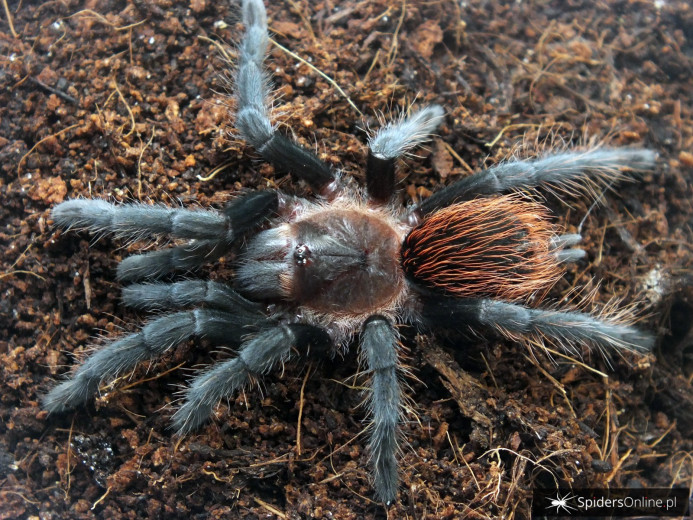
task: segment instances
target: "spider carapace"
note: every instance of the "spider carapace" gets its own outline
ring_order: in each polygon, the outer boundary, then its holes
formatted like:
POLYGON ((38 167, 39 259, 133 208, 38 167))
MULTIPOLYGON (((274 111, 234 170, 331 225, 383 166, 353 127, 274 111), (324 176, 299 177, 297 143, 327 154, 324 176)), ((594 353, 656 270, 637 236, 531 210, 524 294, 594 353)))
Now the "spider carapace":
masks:
POLYGON ((393 310, 404 290, 404 282, 399 263, 398 253, 403 236, 403 228, 386 211, 345 201, 345 205, 335 201, 327 207, 311 204, 310 213, 293 222, 261 232, 250 243, 243 255, 237 275, 237 288, 253 298, 271 298, 294 302, 315 312, 332 313, 346 317, 393 310), (260 277, 264 280, 261 285, 256 282, 260 277))

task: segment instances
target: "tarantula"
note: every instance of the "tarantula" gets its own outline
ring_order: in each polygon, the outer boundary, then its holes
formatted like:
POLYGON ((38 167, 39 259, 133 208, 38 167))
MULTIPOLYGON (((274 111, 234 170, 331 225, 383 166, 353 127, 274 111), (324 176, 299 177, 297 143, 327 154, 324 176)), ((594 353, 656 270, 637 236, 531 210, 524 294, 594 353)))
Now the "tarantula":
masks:
POLYGON ((140 310, 173 311, 150 321, 138 332, 112 340, 85 360, 72 375, 44 397, 43 406, 54 413, 80 405, 97 393, 101 384, 195 336, 217 343, 239 345, 236 357, 212 366, 192 379, 172 420, 180 435, 196 429, 209 418, 218 403, 290 357, 292 349, 345 347, 360 333, 360 358, 369 376, 367 400, 372 418, 369 447, 375 493, 384 504, 395 500, 398 487, 398 429, 404 397, 400 384, 399 336, 396 325, 404 321, 427 330, 491 330, 513 338, 528 336, 552 341, 569 350, 582 343, 603 349, 649 351, 653 337, 618 319, 597 317, 576 311, 532 308, 522 305, 562 277, 561 263, 580 260, 586 252, 576 247, 581 235, 557 233, 543 205, 518 192, 541 185, 571 188, 615 181, 628 171, 652 169, 656 154, 643 149, 594 149, 582 152, 570 151, 531 160, 504 163, 459 180, 408 209, 394 204, 396 160, 433 134, 445 115, 441 106, 429 106, 385 126, 370 137, 365 190, 352 186, 312 153, 276 132, 271 122, 269 77, 262 67, 268 44, 266 12, 262 0, 243 0, 242 15, 246 30, 239 47, 235 83, 235 126, 242 137, 279 170, 290 172, 307 183, 318 197, 313 201, 265 189, 236 197, 221 211, 173 208, 140 204, 115 205, 101 200, 72 199, 53 208, 52 216, 58 227, 79 227, 132 239, 167 236, 179 241, 173 247, 128 257, 119 264, 116 277, 123 282, 148 281, 123 288, 123 303, 140 310), (153 281, 175 271, 190 271, 233 250, 238 251, 234 284, 189 279, 167 283, 153 281))

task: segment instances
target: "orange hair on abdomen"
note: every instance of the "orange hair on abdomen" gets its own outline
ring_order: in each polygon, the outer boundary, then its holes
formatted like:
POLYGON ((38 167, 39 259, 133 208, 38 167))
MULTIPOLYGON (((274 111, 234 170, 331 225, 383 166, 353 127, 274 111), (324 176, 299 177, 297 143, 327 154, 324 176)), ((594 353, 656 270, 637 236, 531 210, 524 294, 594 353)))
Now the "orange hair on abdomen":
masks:
POLYGON ((433 213, 409 233, 402 248, 402 266, 408 278, 423 286, 459 297, 486 297, 514 300, 523 299, 554 284, 563 272, 551 247, 551 238, 556 235, 546 210, 541 204, 522 199, 519 195, 506 195, 489 199, 481 198, 452 205, 433 213))

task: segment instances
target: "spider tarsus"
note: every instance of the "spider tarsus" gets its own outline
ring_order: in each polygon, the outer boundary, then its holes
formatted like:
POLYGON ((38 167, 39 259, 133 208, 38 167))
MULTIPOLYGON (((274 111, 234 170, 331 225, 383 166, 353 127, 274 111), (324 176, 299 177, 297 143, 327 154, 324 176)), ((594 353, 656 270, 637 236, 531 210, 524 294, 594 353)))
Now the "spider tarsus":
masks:
POLYGON ((56 386, 47 394, 42 398, 42 408, 51 413, 60 413, 68 411, 87 402, 97 391, 99 382, 98 380, 90 380, 81 376, 76 375, 71 379, 64 381, 56 386))
POLYGON ((179 435, 185 435, 198 428, 209 419, 215 406, 227 395, 243 387, 247 383, 248 375, 245 365, 238 357, 220 364, 216 365, 211 369, 194 378, 184 394, 184 402, 173 415, 172 422, 173 427, 179 435))
POLYGON ((396 159, 409 152, 414 148, 429 140, 442 121, 445 111, 440 105, 430 105, 415 112, 411 115, 389 123, 384 127, 380 129, 369 139, 368 144, 371 154, 380 159, 396 159))
MULTIPOLYGON (((658 154, 652 150, 647 149, 615 148, 598 148, 584 152, 581 157, 577 158, 573 167, 587 169, 611 169, 616 170, 626 168, 636 171, 643 171, 652 170, 655 166, 658 154)), ((581 155, 578 151, 575 155, 581 155)))
POLYGON ((62 411, 71 409, 84 403, 96 393, 101 383, 107 378, 114 378, 123 371, 133 367, 142 360, 147 359, 150 350, 144 343, 144 329, 138 333, 129 335, 112 342, 94 353, 83 362, 69 380, 65 381, 57 386, 46 395, 43 403, 48 411, 62 411))
MULTIPOLYGON (((260 47, 257 42, 248 37, 248 30, 254 27, 258 27, 262 29, 266 32, 267 24, 267 16, 263 1, 261 0, 243 0, 242 5, 242 12, 243 22, 246 27, 246 34, 243 43, 247 41, 251 44, 251 51, 260 47)), ((261 62, 264 57, 264 52, 259 60, 261 62)))
POLYGON ((419 110, 408 117, 402 117, 397 121, 390 123, 376 132, 368 141, 369 150, 366 168, 366 185, 369 196, 373 200, 381 204, 388 203, 395 191, 395 166, 397 159, 411 151, 415 147, 428 140, 435 131, 442 120, 445 111, 439 105, 432 105, 419 110))
POLYGON ((111 229, 114 217, 115 207, 106 201, 98 199, 71 199, 55 206, 51 212, 51 217, 57 226, 65 228, 78 227, 84 227, 97 232, 111 229))

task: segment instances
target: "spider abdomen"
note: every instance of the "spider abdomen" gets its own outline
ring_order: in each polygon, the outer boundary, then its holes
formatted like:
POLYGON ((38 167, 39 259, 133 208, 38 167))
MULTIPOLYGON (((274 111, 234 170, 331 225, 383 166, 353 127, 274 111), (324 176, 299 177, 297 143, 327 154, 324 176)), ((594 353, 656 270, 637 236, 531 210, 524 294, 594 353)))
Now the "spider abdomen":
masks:
POLYGON ((401 255, 403 268, 406 276, 420 285, 459 297, 490 297, 512 300, 522 299, 555 283, 562 273, 551 245, 551 239, 555 234, 544 207, 539 204, 522 199, 514 194, 490 199, 476 199, 452 205, 434 213, 411 231, 405 240, 401 255))
POLYGON ((334 209, 319 209, 296 221, 261 233, 251 242, 238 271, 237 285, 244 292, 259 298, 289 300, 316 312, 348 316, 367 315, 392 307, 398 299, 404 285, 399 263, 401 235, 382 213, 361 208, 338 208, 334 209))

